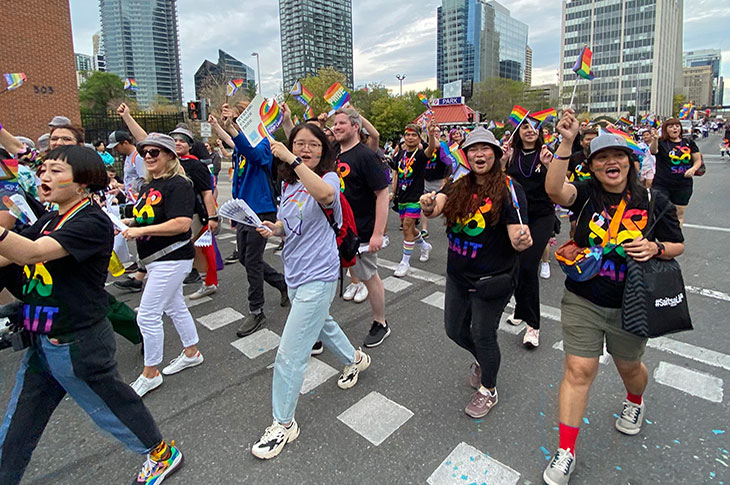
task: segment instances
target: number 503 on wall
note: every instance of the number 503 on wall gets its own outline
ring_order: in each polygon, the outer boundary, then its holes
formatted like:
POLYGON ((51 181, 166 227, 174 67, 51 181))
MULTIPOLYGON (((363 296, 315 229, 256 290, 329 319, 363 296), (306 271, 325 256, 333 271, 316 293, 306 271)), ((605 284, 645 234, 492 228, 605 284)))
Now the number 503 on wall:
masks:
POLYGON ((37 94, 46 95, 46 94, 50 95, 54 94, 54 90, 53 87, 49 86, 41 86, 35 85, 33 86, 35 94, 37 94))

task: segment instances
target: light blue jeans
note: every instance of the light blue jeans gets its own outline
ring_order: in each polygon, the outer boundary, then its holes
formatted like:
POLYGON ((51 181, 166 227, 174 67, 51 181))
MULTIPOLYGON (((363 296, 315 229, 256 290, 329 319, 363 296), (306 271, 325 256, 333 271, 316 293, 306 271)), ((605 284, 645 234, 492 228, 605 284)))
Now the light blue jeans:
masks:
POLYGON ((288 292, 291 303, 291 309, 284 328, 275 361, 272 389, 272 399, 273 417, 280 423, 288 423, 293 420, 295 411, 305 372, 310 359, 312 346, 319 340, 345 365, 354 364, 356 351, 345 334, 329 313, 330 306, 336 294, 337 280, 331 282, 317 281, 306 283, 296 288, 289 288, 288 292))

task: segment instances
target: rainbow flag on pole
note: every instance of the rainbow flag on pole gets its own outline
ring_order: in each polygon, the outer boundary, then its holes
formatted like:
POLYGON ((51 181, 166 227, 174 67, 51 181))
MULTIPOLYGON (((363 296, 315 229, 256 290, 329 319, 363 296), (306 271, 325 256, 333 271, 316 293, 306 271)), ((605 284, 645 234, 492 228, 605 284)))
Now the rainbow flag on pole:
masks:
POLYGON ((124 90, 138 91, 138 85, 134 78, 125 78, 124 81, 124 90))
POLYGON ((25 73, 7 73, 3 75, 7 84, 7 90, 13 90, 18 88, 27 80, 25 73))
POLYGON ((440 141, 440 160, 445 163, 451 166, 452 170, 452 180, 454 182, 465 175, 467 175, 471 170, 463 150, 459 148, 458 144, 454 144, 450 148, 445 141, 440 141))
POLYGON ((505 126, 506 125, 502 122, 496 121, 494 123, 496 128, 504 128, 505 126))
POLYGON ((519 105, 515 105, 512 110, 509 116, 508 121, 510 123, 516 128, 520 125, 529 112, 529 111, 519 105))
POLYGON ((310 120, 315 118, 315 113, 312 107, 308 105, 307 105, 304 112, 304 117, 305 121, 310 120))
POLYGON ((236 93, 238 89, 242 87, 244 83, 244 79, 236 79, 228 82, 227 87, 227 91, 226 96, 228 97, 232 96, 236 93))
POLYGON ((335 110, 343 107, 351 100, 349 92, 338 82, 333 83, 325 93, 324 98, 335 110))
POLYGON ((583 49, 572 70, 579 76, 585 79, 590 80, 594 80, 594 75, 591 70, 592 58, 592 52, 587 45, 584 45, 583 49))
POLYGON ((265 102, 260 106, 259 111, 260 116, 266 130, 271 136, 280 126, 283 119, 283 114, 275 100, 271 98, 270 102, 265 102))
POLYGON ((618 120, 617 122, 622 123, 628 126, 632 126, 633 124, 633 123, 630 119, 623 116, 621 116, 618 120))
POLYGON ((638 155, 644 155, 644 153, 639 147, 633 137, 626 133, 620 130, 608 127, 604 130, 599 126, 599 134, 609 133, 624 139, 632 150, 632 151, 638 155))
POLYGON ((302 104, 306 107, 310 105, 314 98, 313 93, 306 88, 298 79, 294 85, 291 89, 289 94, 293 96, 302 104))
POLYGON ((548 122, 552 119, 557 117, 557 110, 553 108, 549 108, 544 110, 530 113, 530 117, 539 121, 541 126, 544 122, 548 122))

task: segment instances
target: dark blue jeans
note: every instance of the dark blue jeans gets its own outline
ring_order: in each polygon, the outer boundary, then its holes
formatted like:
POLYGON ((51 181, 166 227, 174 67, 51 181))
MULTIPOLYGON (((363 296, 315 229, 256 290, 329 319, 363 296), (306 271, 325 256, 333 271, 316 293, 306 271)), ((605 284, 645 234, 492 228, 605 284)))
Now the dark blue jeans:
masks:
POLYGON ((99 427, 111 434, 133 451, 143 454, 150 451, 162 441, 162 436, 153 418, 141 399, 129 385, 121 380, 114 357, 116 347, 112 326, 105 320, 91 327, 77 331, 63 339, 67 343, 53 343, 46 335, 33 335, 31 347, 26 351, 16 378, 16 383, 0 431, 0 484, 15 484, 20 482, 34 450, 54 410, 67 393, 79 404, 99 427))

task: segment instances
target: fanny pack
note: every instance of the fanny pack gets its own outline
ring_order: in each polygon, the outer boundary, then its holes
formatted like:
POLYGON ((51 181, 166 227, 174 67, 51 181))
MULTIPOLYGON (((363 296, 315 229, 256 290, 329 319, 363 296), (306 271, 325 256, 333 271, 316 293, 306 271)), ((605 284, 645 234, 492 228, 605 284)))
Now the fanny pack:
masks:
POLYGON ((182 241, 178 241, 169 245, 159 250, 144 258, 138 259, 138 266, 143 269, 149 264, 176 250, 181 248, 190 243, 190 240, 184 240, 182 241))

